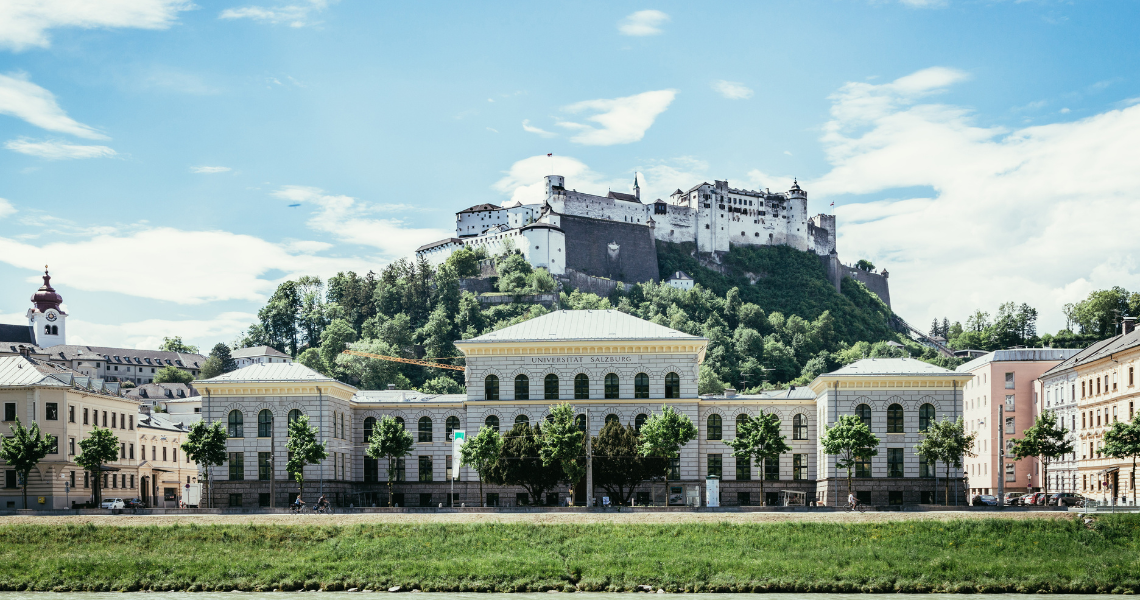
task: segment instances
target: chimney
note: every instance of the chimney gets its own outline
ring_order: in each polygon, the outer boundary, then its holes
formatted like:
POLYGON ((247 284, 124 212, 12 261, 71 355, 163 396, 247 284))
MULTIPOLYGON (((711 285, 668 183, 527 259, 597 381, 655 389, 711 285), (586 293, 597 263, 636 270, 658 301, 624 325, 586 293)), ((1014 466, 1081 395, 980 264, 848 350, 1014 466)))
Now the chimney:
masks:
POLYGON ((1136 321, 1135 317, 1126 316, 1122 318, 1123 326, 1123 333, 1126 334, 1132 333, 1135 328, 1136 321))
POLYGON ((727 398, 732 398, 736 396, 737 390, 733 388, 729 387, 724 390, 724 396, 727 398))
POLYGON ((396 389, 396 387, 394 383, 390 383, 387 385, 387 389, 390 391, 392 391, 396 389))

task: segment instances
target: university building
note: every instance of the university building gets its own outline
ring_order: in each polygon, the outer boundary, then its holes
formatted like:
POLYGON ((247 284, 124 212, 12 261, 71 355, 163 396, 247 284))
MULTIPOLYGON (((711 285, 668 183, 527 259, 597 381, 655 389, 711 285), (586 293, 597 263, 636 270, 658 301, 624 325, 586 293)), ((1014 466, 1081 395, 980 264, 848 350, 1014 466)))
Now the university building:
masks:
MULTIPOLYGON (((515 423, 536 423, 547 417, 551 404, 566 402, 575 406, 581 426, 595 437, 609 420, 638 427, 666 404, 683 413, 697 426, 698 435, 670 466, 667 485, 645 481, 633 496, 638 504, 707 502, 708 479, 716 479, 721 506, 775 504, 784 492, 829 506, 846 502, 847 472, 836 470, 834 458, 823 454, 818 441, 823 429, 842 415, 859 415, 881 439, 878 455, 859 466, 853 474, 861 500, 875 504, 910 504, 933 501, 935 466, 944 478, 944 466, 924 464, 913 452, 923 429, 937 420, 961 417, 964 384, 973 377, 910 359, 867 359, 819 377, 806 387, 749 395, 700 396, 697 392, 698 371, 709 340, 613 311, 559 311, 456 344, 466 357, 466 395, 435 395, 399 390, 361 391, 294 363, 257 363, 197 384, 206 420, 224 422, 229 433, 227 463, 211 470, 216 504, 249 507, 287 504, 298 488, 285 471, 287 422, 305 414, 328 446, 328 459, 304 470, 306 502, 323 492, 342 504, 386 506, 388 464, 365 457, 365 441, 380 419, 389 415, 404 424, 416 442, 412 454, 395 465, 394 502, 403 506, 436 506, 440 504, 565 504, 571 491, 563 484, 542 498, 530 498, 523 488, 485 485, 482 499, 476 473, 451 463, 451 432, 462 429, 473 435, 484 425, 505 434, 515 423), (776 413, 791 450, 767 466, 736 460, 724 441, 735 437, 738 418, 776 413), (766 496, 758 494, 763 478, 766 496)), ((961 471, 950 470, 952 503, 965 501, 961 471)), ((580 484, 573 492, 577 505, 585 502, 585 491, 580 484)), ((606 495, 599 486, 594 497, 606 495)))

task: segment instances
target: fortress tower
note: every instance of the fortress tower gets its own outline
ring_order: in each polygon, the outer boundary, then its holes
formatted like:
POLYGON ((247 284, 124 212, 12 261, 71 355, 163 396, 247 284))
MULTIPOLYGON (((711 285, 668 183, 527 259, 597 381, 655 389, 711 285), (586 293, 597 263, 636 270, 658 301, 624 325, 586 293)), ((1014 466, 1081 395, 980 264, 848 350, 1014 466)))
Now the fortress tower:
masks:
POLYGON ((34 339, 36 345, 42 348, 66 344, 66 320, 67 314, 61 310, 62 298, 50 284, 50 277, 45 264, 45 272, 43 276, 43 284, 31 298, 33 305, 28 311, 27 316, 34 339))

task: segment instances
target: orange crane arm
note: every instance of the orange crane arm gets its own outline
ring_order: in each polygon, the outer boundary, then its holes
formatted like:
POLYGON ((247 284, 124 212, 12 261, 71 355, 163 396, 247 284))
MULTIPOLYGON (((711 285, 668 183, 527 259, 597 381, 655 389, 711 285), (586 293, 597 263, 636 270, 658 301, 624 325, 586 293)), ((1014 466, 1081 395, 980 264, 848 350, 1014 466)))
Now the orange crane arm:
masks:
POLYGON ((352 350, 346 350, 342 352, 346 354, 395 362, 447 369, 461 371, 465 371, 465 367, 438 363, 424 360, 412 359, 397 357, 368 353, 352 350))

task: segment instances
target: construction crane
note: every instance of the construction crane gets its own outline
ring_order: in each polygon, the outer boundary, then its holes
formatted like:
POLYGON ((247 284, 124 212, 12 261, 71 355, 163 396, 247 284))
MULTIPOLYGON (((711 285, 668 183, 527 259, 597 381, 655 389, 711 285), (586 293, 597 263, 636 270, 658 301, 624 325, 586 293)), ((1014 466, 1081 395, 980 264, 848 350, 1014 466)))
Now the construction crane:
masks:
MULTIPOLYGON (((342 354, 346 354, 388 361, 453 370, 461 371, 465 371, 465 367, 438 363, 425 360, 412 359, 368 353, 352 350, 345 350, 342 354)), ((454 359, 459 357, 450 357, 454 359)))

